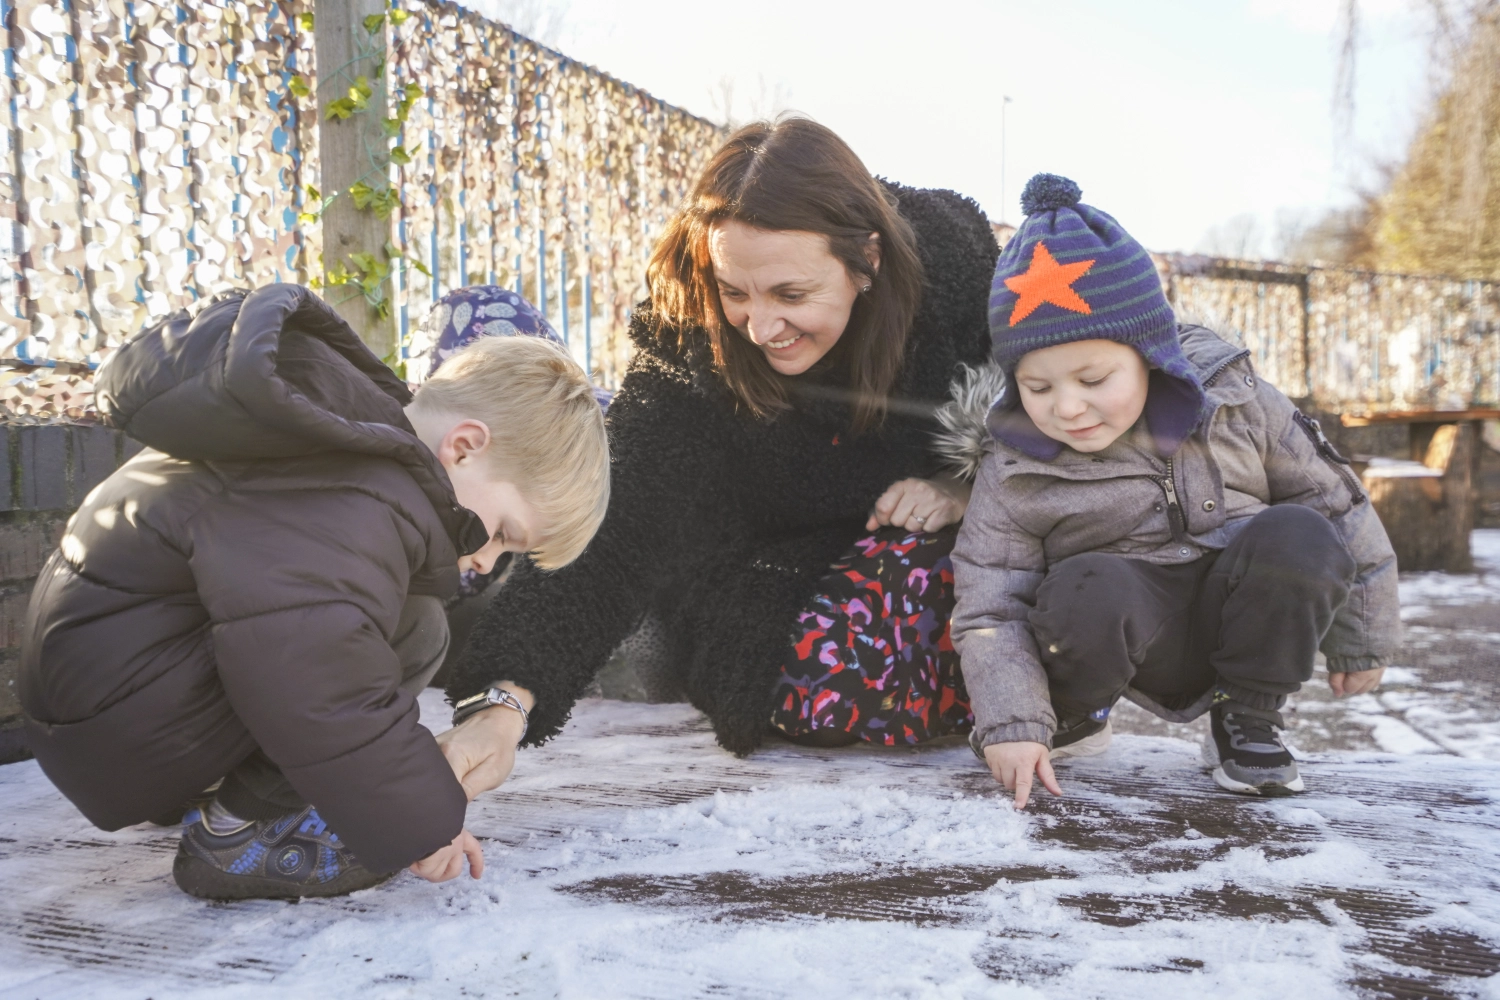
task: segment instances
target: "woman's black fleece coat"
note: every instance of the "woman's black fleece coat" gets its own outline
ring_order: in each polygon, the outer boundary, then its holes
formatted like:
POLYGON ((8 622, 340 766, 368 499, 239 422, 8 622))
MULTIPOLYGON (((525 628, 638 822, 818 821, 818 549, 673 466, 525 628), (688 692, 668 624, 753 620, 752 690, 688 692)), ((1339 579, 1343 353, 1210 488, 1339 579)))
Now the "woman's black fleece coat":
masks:
POLYGON ((874 501, 895 481, 937 471, 930 444, 935 423, 899 412, 899 402, 941 403, 960 363, 980 364, 989 357, 988 294, 998 250, 988 222, 975 203, 952 192, 887 186, 914 232, 925 275, 924 296, 909 335, 905 362, 893 394, 898 403, 879 430, 852 435, 847 405, 803 399, 772 420, 758 420, 741 408, 713 370, 706 332, 656 333, 646 305, 637 310, 630 332, 638 348, 608 414, 613 463, 611 506, 597 536, 577 562, 551 574, 523 563, 481 616, 447 689, 454 700, 510 679, 535 693, 528 743, 539 743, 558 733, 587 685, 650 610, 660 615, 669 638, 672 667, 692 703, 710 717, 721 745, 742 756, 755 748, 769 725, 773 685, 793 638, 795 619, 833 563, 861 534, 874 501))

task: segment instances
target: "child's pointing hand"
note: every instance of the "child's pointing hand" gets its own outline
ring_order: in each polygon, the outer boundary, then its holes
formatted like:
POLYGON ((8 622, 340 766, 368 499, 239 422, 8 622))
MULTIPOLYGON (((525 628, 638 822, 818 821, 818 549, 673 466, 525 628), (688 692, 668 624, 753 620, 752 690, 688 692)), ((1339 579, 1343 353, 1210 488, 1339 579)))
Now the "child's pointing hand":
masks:
POLYGON ((1336 698, 1370 692, 1377 688, 1383 676, 1384 667, 1369 670, 1344 672, 1330 671, 1328 677, 1330 687, 1336 698))
POLYGON ((1061 796, 1062 792, 1050 763, 1050 752, 1044 744, 1032 742, 1007 742, 989 745, 984 748, 985 760, 995 778, 1009 791, 1015 791, 1015 809, 1024 809, 1031 793, 1034 773, 1054 796, 1061 796))
POLYGON ((484 867, 482 848, 476 838, 466 828, 449 844, 411 865, 410 870, 418 876, 435 883, 453 879, 462 873, 466 858, 471 877, 477 879, 481 877, 484 867))

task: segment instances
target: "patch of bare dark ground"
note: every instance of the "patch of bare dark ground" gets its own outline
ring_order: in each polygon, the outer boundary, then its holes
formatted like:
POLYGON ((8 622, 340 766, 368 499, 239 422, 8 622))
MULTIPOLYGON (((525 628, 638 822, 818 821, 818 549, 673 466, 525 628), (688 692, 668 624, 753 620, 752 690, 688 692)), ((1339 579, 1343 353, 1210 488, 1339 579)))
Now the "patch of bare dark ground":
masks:
MULTIPOLYGON (((1103 857, 1120 870, 1140 875, 1192 870, 1237 848, 1253 848, 1271 859, 1305 854, 1334 834, 1374 847, 1408 872, 1460 863, 1463 848, 1444 833, 1445 820, 1476 819, 1473 811, 1493 805, 1490 798, 1437 787, 1404 790, 1404 807, 1417 809, 1432 821, 1393 851, 1389 829, 1376 820, 1332 817, 1325 827, 1287 825, 1267 803, 1219 793, 1199 775, 1173 774, 1166 793, 1160 769, 1098 767, 1076 770, 1066 776, 1083 795, 1036 799, 1037 839, 1069 846, 1091 865, 1103 857)), ((1111 927, 1211 918, 1355 925, 1365 937, 1350 947, 1358 972, 1349 984, 1361 997, 1457 999, 1471 994, 1464 985, 1500 973, 1500 948, 1470 933, 1431 922, 1435 909, 1414 892, 1315 886, 1273 892, 1228 883, 1218 890, 1198 889, 1174 895, 1079 893, 1057 899, 1089 922, 1111 927)), ((1071 871, 1036 866, 911 868, 878 866, 856 873, 766 879, 743 872, 607 877, 565 887, 573 895, 630 904, 694 909, 709 919, 755 922, 817 917, 939 925, 984 925, 988 916, 979 896, 999 885, 1074 878, 1071 871)), ((995 927, 974 961, 994 979, 1035 982, 1066 973, 1070 954, 1062 940, 1053 948, 1047 935, 995 927)), ((1333 792, 1373 808, 1390 801, 1390 784, 1344 769, 1333 792)), ((1204 966, 1202 960, 1183 956, 1136 971, 1188 974, 1204 966)), ((993 794, 991 779, 978 769, 955 783, 974 794, 993 794)))
MULTIPOLYGON (((1420 921, 1434 912, 1411 893, 1327 886, 1274 895, 1230 883, 1214 891, 1199 889, 1172 895, 1115 896, 1096 892, 1060 897, 1059 903, 1104 926, 1125 927, 1160 921, 1188 921, 1201 917, 1278 921, 1311 921, 1330 927, 1336 922, 1329 908, 1335 908, 1366 933, 1364 952, 1393 962, 1400 971, 1373 969, 1350 982, 1363 997, 1458 999, 1466 994, 1460 981, 1481 979, 1500 973, 1500 949, 1472 934, 1456 929, 1424 927, 1420 921)), ((984 920, 975 897, 999 884, 1071 877, 1067 872, 1039 867, 956 867, 877 870, 868 873, 767 879, 740 872, 671 876, 614 876, 577 883, 563 890, 582 897, 642 905, 700 908, 713 919, 753 922, 811 917, 956 925, 984 920)), ((1064 951, 1048 958, 1047 935, 1009 931, 993 936, 975 959, 978 967, 996 979, 1042 980, 1066 973, 1068 964, 1064 951)), ((1191 972, 1204 967, 1200 959, 1180 957, 1134 971, 1191 972)))
POLYGON ((1018 883, 1058 877, 1059 872, 1036 866, 984 867, 952 867, 936 868, 877 868, 870 872, 771 879, 759 878, 744 872, 723 872, 678 876, 611 876, 573 884, 563 891, 580 896, 628 903, 706 907, 720 920, 759 921, 807 917, 825 917, 866 921, 897 921, 922 925, 966 923, 975 915, 962 901, 1004 882, 1018 883))

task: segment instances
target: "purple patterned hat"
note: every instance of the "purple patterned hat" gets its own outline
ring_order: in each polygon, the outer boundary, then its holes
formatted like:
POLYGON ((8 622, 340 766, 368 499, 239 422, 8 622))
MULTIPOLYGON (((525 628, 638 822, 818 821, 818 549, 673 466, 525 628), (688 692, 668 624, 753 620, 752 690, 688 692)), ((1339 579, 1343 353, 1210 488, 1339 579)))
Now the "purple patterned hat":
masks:
MULTIPOLYGON (((420 358, 430 358, 425 375, 429 377, 448 359, 479 338, 490 336, 533 336, 565 346, 564 340, 535 306, 518 293, 496 285, 478 285, 456 289, 443 296, 420 325, 414 338, 413 368, 420 369, 420 358)), ((595 386, 594 393, 602 408, 607 409, 613 395, 608 390, 595 386)))

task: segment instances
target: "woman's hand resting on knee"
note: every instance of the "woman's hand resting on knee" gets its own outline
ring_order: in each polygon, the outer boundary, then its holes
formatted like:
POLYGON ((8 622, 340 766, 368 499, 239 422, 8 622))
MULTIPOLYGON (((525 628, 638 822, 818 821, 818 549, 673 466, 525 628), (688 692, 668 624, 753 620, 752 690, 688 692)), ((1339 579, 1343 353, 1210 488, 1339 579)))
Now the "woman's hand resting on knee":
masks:
POLYGON ((1027 804, 1033 786, 1033 775, 1039 777, 1043 785, 1055 796, 1063 795, 1050 762, 1049 750, 1044 744, 1032 742, 1007 742, 988 745, 984 749, 985 760, 993 775, 1007 790, 1015 793, 1014 807, 1022 810, 1027 804))
POLYGON ((906 479, 893 483, 878 500, 866 524, 866 530, 873 531, 884 525, 901 527, 909 531, 935 531, 962 520, 972 491, 971 485, 945 476, 934 479, 906 479))

